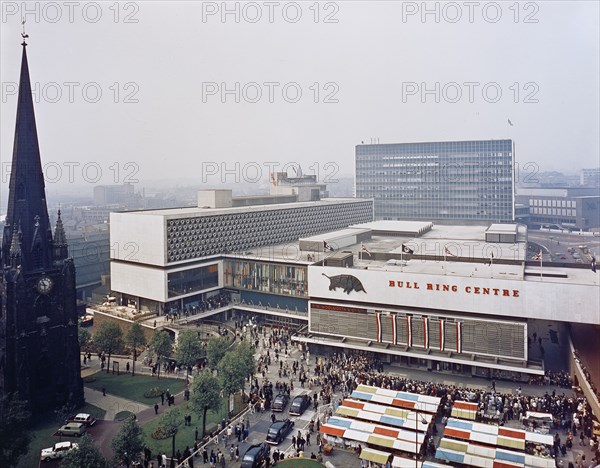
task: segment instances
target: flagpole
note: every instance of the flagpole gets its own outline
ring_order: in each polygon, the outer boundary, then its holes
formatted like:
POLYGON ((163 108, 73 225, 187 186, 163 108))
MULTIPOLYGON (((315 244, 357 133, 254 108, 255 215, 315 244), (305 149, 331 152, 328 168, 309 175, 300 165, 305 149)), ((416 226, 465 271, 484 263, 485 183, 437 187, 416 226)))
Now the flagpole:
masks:
POLYGON ((446 275, 446 246, 444 246, 444 258, 443 265, 444 275, 446 275))

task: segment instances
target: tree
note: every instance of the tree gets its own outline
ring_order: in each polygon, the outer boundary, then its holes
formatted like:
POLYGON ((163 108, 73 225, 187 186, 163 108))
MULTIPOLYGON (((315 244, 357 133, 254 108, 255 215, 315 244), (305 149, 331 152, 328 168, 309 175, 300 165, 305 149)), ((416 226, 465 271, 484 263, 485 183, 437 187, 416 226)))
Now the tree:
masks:
POLYGON ((82 350, 84 350, 89 344, 91 340, 91 336, 90 332, 86 329, 79 326, 78 329, 78 337, 81 351, 82 350))
POLYGON ((94 342, 98 349, 105 351, 108 355, 107 368, 107 373, 110 373, 110 359, 112 352, 118 350, 123 346, 122 335, 122 331, 118 323, 114 322, 102 322, 98 328, 94 335, 94 342))
POLYGON ((78 442, 78 449, 70 451, 64 458, 61 464, 61 468, 79 468, 83 467, 90 468, 110 468, 107 460, 103 456, 98 448, 93 443, 89 434, 85 434, 78 442))
POLYGON ((206 353, 209 367, 215 369, 227 351, 229 347, 229 340, 225 337, 216 337, 212 338, 208 341, 206 353))
POLYGON ((178 429, 181 424, 181 415, 179 411, 174 409, 167 412, 162 415, 159 421, 160 426, 164 428, 167 433, 171 434, 172 438, 172 448, 171 467, 174 467, 175 451, 175 440, 178 429))
POLYGON ((147 341, 142 328, 138 322, 134 322, 131 326, 127 332, 125 339, 127 344, 133 349, 133 357, 132 376, 134 376, 135 370, 135 363, 137 358, 138 348, 145 346, 147 341))
POLYGON ((179 334, 177 342, 177 348, 175 352, 175 358, 177 362, 187 367, 195 365, 198 360, 203 357, 204 353, 196 331, 187 329, 189 330, 184 330, 179 334))
POLYGON ((219 363, 218 368, 219 376, 223 390, 228 396, 235 393, 244 388, 244 385, 246 377, 246 365, 235 351, 228 351, 219 363))
POLYGON ((26 453, 31 439, 29 424, 31 414, 27 406, 26 401, 19 399, 18 393, 12 394, 1 393, 0 398, 0 466, 14 466, 20 456, 26 453))
POLYGON ((255 348, 251 344, 246 341, 242 341, 238 346, 235 351, 236 355, 242 362, 244 366, 246 379, 256 373, 255 348))
POLYGON ((144 448, 143 437, 143 431, 142 429, 134 418, 128 418, 115 436, 112 441, 111 446, 115 453, 116 458, 120 461, 124 462, 128 468, 132 462, 136 462, 141 460, 142 452, 144 448))
POLYGON ((204 371, 194 378, 192 385, 190 400, 190 404, 194 411, 202 411, 203 416, 202 421, 202 437, 204 437, 206 430, 206 418, 208 410, 217 411, 221 404, 222 399, 220 394, 221 390, 221 386, 219 380, 213 376, 211 371, 204 371))
POLYGON ((171 337, 167 331, 163 330, 157 330, 154 334, 150 343, 150 350, 157 356, 158 378, 160 378, 160 365, 162 357, 168 358, 172 355, 173 349, 173 341, 171 337))

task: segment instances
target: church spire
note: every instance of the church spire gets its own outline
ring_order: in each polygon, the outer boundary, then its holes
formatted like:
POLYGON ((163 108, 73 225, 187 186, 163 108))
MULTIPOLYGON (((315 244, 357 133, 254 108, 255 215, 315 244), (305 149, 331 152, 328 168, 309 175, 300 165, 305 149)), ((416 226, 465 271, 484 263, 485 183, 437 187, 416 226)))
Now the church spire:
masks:
POLYGON ((25 40, 29 36, 23 32, 22 57, 18 97, 16 122, 6 220, 3 238, 2 255, 5 265, 9 262, 12 239, 21 230, 20 238, 22 257, 22 264, 25 271, 50 267, 52 258, 52 237, 45 196, 45 187, 41 163, 26 49, 27 44, 25 40))

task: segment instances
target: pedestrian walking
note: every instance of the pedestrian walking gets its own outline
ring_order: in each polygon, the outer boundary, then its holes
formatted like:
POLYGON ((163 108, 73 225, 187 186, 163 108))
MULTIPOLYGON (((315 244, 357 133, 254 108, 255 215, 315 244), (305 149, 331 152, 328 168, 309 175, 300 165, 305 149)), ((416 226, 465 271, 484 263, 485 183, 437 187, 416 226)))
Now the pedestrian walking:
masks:
POLYGON ((159 406, 158 403, 155 403, 154 407, 155 413, 155 414, 159 414, 158 413, 159 406))

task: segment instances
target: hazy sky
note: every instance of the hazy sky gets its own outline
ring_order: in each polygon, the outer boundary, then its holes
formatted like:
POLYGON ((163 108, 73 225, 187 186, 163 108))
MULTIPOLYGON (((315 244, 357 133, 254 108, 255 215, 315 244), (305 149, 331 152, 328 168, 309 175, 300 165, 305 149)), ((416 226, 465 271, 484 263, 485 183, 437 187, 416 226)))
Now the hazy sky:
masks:
POLYGON ((256 180, 261 174, 266 178, 271 164, 301 163, 305 173, 319 172, 321 178, 353 174, 355 145, 378 137, 380 143, 450 140, 514 138, 518 163, 536 162, 542 170, 571 170, 599 165, 599 5, 597 1, 483 2, 374 2, 370 1, 310 2, 14 2, 2 2, 1 59, 2 102, 1 115, 2 208, 5 204, 6 168, 11 158, 21 49, 21 18, 25 16, 31 78, 37 93, 36 115, 43 162, 46 166, 47 186, 70 183, 73 187, 138 179, 140 184, 163 178, 213 183, 256 180))

